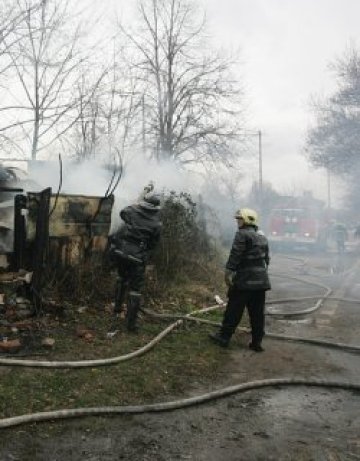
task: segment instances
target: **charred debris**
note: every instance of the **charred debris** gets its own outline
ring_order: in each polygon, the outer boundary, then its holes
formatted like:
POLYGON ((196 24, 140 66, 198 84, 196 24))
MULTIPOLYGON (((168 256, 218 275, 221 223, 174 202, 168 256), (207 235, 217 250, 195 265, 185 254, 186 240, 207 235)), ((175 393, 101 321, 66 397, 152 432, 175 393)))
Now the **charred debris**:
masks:
POLYGON ((102 197, 53 193, 51 187, 37 192, 28 192, 29 185, 14 168, 0 166, 0 317, 6 318, 6 313, 10 311, 15 313, 15 318, 34 317, 41 313, 43 308, 43 298, 42 294, 44 278, 49 268, 58 268, 59 270, 77 265, 86 261, 101 261, 107 244, 107 237, 109 232, 114 198, 112 194, 102 197))

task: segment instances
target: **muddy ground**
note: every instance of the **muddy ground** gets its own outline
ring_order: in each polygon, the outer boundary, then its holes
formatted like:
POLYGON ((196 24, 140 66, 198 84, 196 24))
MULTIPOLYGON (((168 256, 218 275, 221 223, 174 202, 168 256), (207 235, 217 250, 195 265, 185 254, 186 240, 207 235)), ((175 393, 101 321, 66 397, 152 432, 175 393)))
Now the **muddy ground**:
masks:
MULTIPOLYGON (((59 422, 48 422, 2 430, 0 446, 0 461, 52 460, 95 461, 120 460, 159 461, 164 460, 240 460, 348 461, 360 459, 360 396, 358 392, 325 388, 279 386, 249 391, 188 408, 162 413, 127 416, 95 417, 59 422)), ((268 338, 264 340, 265 352, 260 354, 247 350, 248 336, 244 333, 238 333, 228 349, 224 349, 224 363, 218 370, 217 379, 205 387, 192 382, 187 396, 174 396, 174 399, 202 394, 238 383, 271 378, 315 378, 327 381, 343 381, 360 383, 360 362, 358 353, 268 338)), ((359 270, 339 273, 335 270, 336 255, 298 255, 292 260, 276 254, 273 263, 273 289, 268 299, 290 296, 306 296, 325 292, 321 287, 305 285, 300 282, 274 275, 280 273, 301 277, 332 287, 334 296, 360 299, 359 270)), ((329 301, 316 313, 293 320, 267 318, 267 331, 272 332, 360 345, 360 304, 343 301, 329 301)), ((217 347, 209 344, 206 335, 199 330, 199 336, 205 347, 217 347)), ((346 269, 358 261, 351 255, 346 257, 346 269)), ((299 308, 297 303, 275 306, 287 310, 299 308)))

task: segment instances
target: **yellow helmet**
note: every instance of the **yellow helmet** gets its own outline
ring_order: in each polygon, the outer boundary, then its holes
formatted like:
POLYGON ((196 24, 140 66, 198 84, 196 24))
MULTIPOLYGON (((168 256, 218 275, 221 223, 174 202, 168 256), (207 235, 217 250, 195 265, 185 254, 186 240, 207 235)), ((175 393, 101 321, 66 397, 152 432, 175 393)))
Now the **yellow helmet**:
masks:
POLYGON ((251 209, 247 208, 243 208, 236 211, 235 216, 234 214, 235 219, 243 219, 245 225, 259 226, 258 225, 258 216, 257 212, 251 209))

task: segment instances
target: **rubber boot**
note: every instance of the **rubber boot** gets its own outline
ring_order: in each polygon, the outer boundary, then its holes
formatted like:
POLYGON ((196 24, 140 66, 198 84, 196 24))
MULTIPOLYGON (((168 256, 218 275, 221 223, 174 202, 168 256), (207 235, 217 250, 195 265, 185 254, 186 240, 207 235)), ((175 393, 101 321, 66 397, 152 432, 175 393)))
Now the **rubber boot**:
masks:
POLYGON ((127 311, 126 320, 127 326, 127 330, 131 332, 135 332, 137 331, 137 327, 136 323, 138 314, 140 307, 141 294, 137 292, 131 291, 129 294, 128 298, 127 311))
POLYGON ((122 311, 125 298, 126 289, 126 285, 124 282, 122 277, 118 276, 117 278, 115 290, 115 299, 114 314, 118 314, 122 311))
POLYGON ((222 347, 228 347, 230 340, 230 338, 225 336, 220 331, 218 332, 209 334, 209 337, 213 342, 222 347))
POLYGON ((264 349, 261 344, 262 343, 257 342, 253 343, 255 342, 251 341, 248 346, 250 350, 252 350, 256 352, 263 352, 264 350, 264 349))

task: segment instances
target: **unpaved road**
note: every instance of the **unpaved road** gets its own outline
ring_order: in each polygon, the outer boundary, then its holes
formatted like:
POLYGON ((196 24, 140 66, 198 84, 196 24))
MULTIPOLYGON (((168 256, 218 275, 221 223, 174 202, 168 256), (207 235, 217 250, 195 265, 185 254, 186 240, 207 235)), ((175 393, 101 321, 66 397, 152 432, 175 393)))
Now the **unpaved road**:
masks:
MULTIPOLYGON (((98 461, 129 460, 138 461, 184 460, 205 461, 230 460, 259 461, 263 460, 326 461, 360 460, 360 394, 356 392, 302 386, 298 387, 274 387, 249 391, 193 407, 165 413, 109 417, 94 417, 55 423, 46 423, 3 430, 0 445, 0 460, 18 461, 37 460, 85 460, 98 461)), ((193 383, 190 395, 196 395, 238 383, 262 379, 299 377, 360 383, 360 366, 359 353, 352 353, 311 345, 265 338, 266 352, 259 354, 250 351, 246 348, 248 337, 244 334, 238 334, 224 353, 224 364, 218 371, 218 380, 203 390, 193 383)), ((336 296, 360 299, 359 270, 342 274, 334 274, 335 254, 320 257, 299 255, 292 260, 279 256, 274 256, 272 281, 274 289, 269 298, 296 296, 306 296, 325 292, 320 287, 310 286, 296 281, 275 276, 275 272, 306 278, 332 287, 336 296)), ((267 331, 360 345, 360 304, 329 301, 318 312, 295 321, 267 318, 267 331)), ((296 302, 280 306, 285 310, 298 309, 296 302)), ((355 259, 347 255, 345 262, 347 267, 355 259)), ((204 347, 216 347, 208 344, 204 333, 204 347)))

